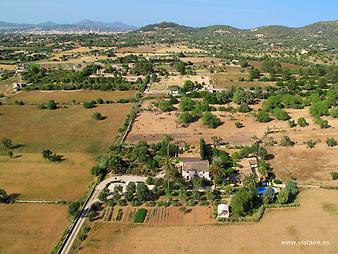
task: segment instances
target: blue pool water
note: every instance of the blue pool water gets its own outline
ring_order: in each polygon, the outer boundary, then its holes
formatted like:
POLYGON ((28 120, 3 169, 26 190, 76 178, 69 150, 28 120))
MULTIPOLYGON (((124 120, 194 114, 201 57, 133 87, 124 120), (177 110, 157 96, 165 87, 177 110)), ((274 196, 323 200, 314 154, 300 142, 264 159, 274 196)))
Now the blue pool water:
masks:
MULTIPOLYGON (((257 188, 258 192, 258 195, 264 195, 265 191, 266 193, 267 187, 259 187, 257 188)), ((273 190, 272 188, 273 194, 275 192, 274 188, 273 190)))

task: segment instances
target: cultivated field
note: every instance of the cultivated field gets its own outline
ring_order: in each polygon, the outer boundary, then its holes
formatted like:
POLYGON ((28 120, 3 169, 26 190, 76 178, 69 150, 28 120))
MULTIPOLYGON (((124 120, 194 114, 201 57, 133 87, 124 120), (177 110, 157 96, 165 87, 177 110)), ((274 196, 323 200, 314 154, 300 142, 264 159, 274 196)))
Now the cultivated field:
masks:
POLYGON ((46 103, 50 100, 54 100, 59 103, 73 103, 75 100, 75 103, 79 103, 90 100, 96 100, 101 97, 103 100, 107 100, 116 101, 123 98, 127 99, 132 98, 136 91, 129 90, 131 91, 108 91, 86 90, 76 90, 66 91, 62 91, 33 91, 21 92, 7 99, 7 103, 13 103, 18 100, 23 101, 28 104, 33 104, 46 103))
POLYGON ((302 191, 300 197, 301 206, 297 208, 272 209, 267 210, 261 222, 256 224, 193 226, 170 226, 126 225, 106 223, 94 223, 88 237, 80 251, 80 253, 162 253, 220 253, 263 254, 274 253, 278 254, 299 253, 309 254, 326 253, 338 253, 338 244, 336 236, 338 232, 338 190, 311 189, 302 191), (309 246, 304 245, 284 246, 281 241, 289 241, 303 241, 320 241, 320 246, 313 245, 309 246))
POLYGON ((89 169, 93 166, 95 162, 92 156, 82 153, 63 153, 65 161, 58 163, 49 162, 43 159, 40 153, 17 153, 18 158, 10 159, 6 156, 0 156, 0 186, 10 195, 15 195, 18 199, 35 200, 74 200, 82 196, 86 191, 89 182, 93 179, 89 169))
POLYGON ((11 204, 9 205, 0 205, 0 253, 6 254, 19 253, 25 254, 30 253, 49 253, 61 237, 69 221, 67 217, 67 206, 63 205, 25 204, 11 204))

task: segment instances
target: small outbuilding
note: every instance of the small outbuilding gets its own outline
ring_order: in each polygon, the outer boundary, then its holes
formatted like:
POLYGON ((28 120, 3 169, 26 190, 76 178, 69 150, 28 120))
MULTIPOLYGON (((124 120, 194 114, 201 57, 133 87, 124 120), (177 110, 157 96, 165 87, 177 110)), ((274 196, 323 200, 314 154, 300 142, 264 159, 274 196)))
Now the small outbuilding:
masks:
POLYGON ((217 219, 228 218, 229 218, 229 206, 226 204, 219 204, 217 208, 217 219))

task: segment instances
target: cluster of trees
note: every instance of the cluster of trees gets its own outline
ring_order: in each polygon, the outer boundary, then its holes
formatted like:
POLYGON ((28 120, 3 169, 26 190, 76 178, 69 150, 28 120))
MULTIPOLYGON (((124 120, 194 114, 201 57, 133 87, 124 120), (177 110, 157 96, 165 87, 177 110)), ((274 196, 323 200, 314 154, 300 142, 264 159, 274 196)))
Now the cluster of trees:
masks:
POLYGON ((28 71, 22 74, 23 78, 26 82, 32 84, 25 89, 32 90, 69 90, 82 89, 105 90, 128 90, 132 89, 137 88, 136 84, 130 83, 124 78, 120 75, 116 75, 113 77, 90 77, 100 67, 96 65, 92 65, 88 66, 79 72, 71 70, 64 70, 60 69, 56 70, 51 69, 47 71, 47 70, 34 65, 29 68, 28 71))
POLYGON ((52 162, 61 162, 63 160, 63 156, 52 152, 51 150, 47 149, 45 150, 43 150, 41 154, 42 154, 42 158, 46 160, 48 160, 52 162))
POLYGON ((1 140, 1 143, 3 148, 7 153, 10 159, 11 157, 11 160, 14 156, 14 154, 12 150, 10 150, 14 147, 13 144, 12 139, 7 137, 3 137, 1 140))

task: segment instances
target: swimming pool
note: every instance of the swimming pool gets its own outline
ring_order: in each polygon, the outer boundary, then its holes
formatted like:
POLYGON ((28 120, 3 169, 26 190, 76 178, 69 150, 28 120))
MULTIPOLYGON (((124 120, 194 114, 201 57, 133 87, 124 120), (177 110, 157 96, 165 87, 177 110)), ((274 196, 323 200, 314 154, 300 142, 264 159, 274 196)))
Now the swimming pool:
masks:
MULTIPOLYGON (((257 188, 258 194, 259 196, 264 195, 264 194, 268 188, 266 187, 259 187, 257 188)), ((272 192, 275 193, 274 187, 273 189, 272 187, 272 192)))

